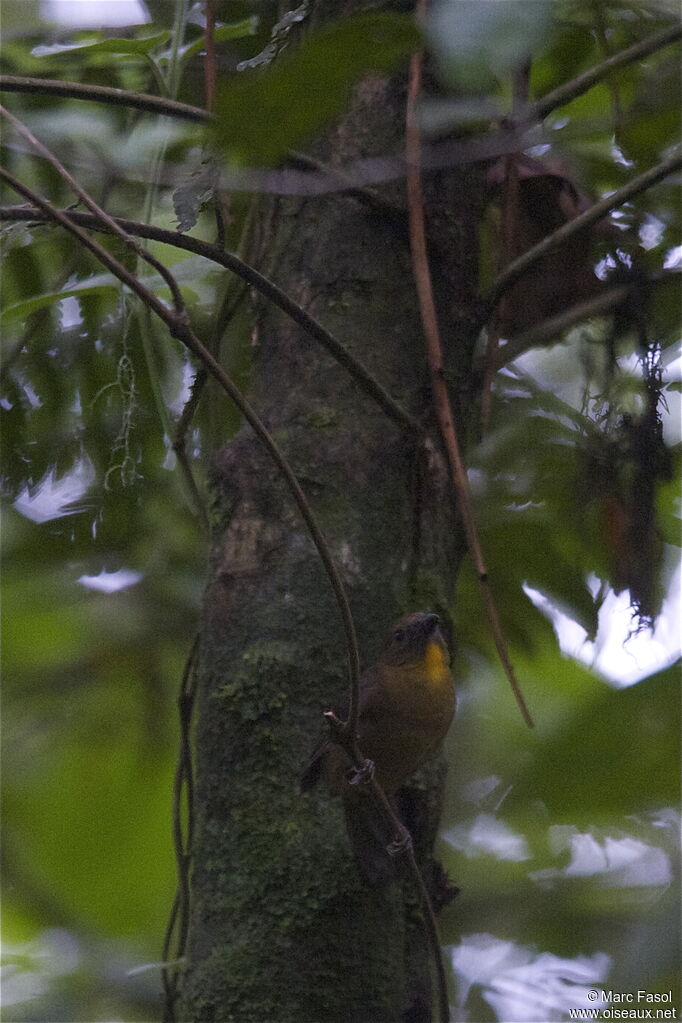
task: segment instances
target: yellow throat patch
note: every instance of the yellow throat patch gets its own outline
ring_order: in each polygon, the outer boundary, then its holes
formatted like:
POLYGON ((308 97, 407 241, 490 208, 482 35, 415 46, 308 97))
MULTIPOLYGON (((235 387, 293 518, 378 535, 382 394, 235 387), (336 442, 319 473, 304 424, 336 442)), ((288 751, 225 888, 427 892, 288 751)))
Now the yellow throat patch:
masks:
POLYGON ((432 641, 427 644, 425 655, 425 662, 426 672, 429 682, 436 685, 449 681, 450 677, 449 668, 444 651, 440 643, 432 641))

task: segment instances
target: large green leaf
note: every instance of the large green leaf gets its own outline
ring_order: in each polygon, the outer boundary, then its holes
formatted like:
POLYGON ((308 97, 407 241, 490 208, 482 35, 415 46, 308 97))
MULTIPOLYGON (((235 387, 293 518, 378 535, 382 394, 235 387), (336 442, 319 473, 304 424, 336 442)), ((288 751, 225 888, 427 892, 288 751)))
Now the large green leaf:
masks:
POLYGON ((215 142, 232 160, 263 165, 270 164, 310 137, 343 109, 352 85, 368 73, 386 73, 396 67, 419 43, 419 34, 409 16, 389 13, 370 13, 347 18, 333 23, 304 42, 295 54, 283 58, 260 73, 250 73, 226 83, 220 88, 216 108, 216 125, 213 131, 215 142))
POLYGON ((680 802, 680 663, 625 689, 615 690, 605 686, 556 736, 547 736, 536 750, 526 781, 527 787, 548 805, 555 819, 599 821, 617 814, 638 814, 668 806, 677 807, 680 802))

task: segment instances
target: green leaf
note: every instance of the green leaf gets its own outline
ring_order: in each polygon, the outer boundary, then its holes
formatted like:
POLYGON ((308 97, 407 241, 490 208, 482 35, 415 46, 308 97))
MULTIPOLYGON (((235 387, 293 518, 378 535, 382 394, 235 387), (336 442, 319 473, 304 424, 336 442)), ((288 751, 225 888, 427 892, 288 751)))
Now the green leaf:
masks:
POLYGON ((120 285, 116 278, 109 274, 104 273, 95 275, 67 288, 35 296, 15 303, 3 309, 1 314, 3 322, 10 322, 24 319, 37 310, 61 301, 70 297, 81 297, 85 295, 101 294, 118 290, 120 285))
POLYGON ((535 754, 526 784, 550 809, 556 819, 597 821, 617 813, 634 814, 669 806, 680 806, 680 667, 678 663, 626 689, 614 690, 605 686, 558 735, 545 737, 535 754))
POLYGON ((170 32, 165 31, 151 36, 139 39, 114 38, 64 44, 58 43, 35 47, 32 54, 37 57, 57 56, 62 54, 87 53, 112 53, 133 54, 147 56, 156 48, 169 40, 170 32))
POLYGON ((309 138, 343 110, 352 85, 368 73, 386 73, 398 65, 419 43, 419 35, 410 17, 398 14, 378 13, 360 15, 333 24, 307 40, 295 54, 257 74, 251 74, 223 86, 216 105, 216 123, 213 133, 217 145, 233 159, 263 165, 272 164, 290 148, 309 138))

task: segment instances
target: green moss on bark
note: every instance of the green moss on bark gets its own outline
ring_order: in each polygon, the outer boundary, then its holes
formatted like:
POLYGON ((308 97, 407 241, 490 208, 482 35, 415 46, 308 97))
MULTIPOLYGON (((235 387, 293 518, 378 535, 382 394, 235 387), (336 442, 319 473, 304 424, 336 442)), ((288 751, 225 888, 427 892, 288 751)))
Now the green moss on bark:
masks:
MULTIPOLYGON (((340 807, 322 790, 300 795, 298 777, 322 727, 321 711, 338 704, 347 685, 346 654, 339 615, 328 581, 287 489, 257 443, 245 429, 216 458, 212 482, 213 538, 202 625, 196 749, 196 834, 188 962, 179 1018, 224 1023, 360 1023, 397 1021, 416 1000, 429 998, 429 968, 421 917, 413 893, 398 882, 376 891, 363 884, 351 859, 340 807)), ((291 462, 319 520, 350 594, 364 666, 373 662, 386 629, 401 612, 420 608, 448 612, 463 546, 442 456, 436 448, 425 454, 386 417, 330 357, 279 312, 262 303, 257 314, 251 398, 291 462)), ((332 330, 415 415, 430 419, 428 389, 410 262, 404 232, 350 195, 273 201, 268 211, 267 263, 277 282, 332 330)), ((462 365, 473 341, 466 330, 476 286, 475 198, 466 175, 450 175, 431 202, 442 203, 439 273, 444 334, 458 345, 462 365), (454 297, 442 284, 449 272, 459 273, 454 297)), ((319 143, 317 155, 337 162, 394 148, 402 132, 404 83, 376 79, 360 87, 348 116, 319 143)), ((427 860, 437 821, 438 773, 424 773, 413 801, 424 824, 418 852, 427 860)))

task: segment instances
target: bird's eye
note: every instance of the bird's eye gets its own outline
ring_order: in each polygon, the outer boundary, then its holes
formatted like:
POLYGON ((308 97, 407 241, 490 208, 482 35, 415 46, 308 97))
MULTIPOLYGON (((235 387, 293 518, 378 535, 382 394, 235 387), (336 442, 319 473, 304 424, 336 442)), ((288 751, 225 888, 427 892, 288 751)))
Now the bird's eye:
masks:
POLYGON ((395 630, 394 635, 394 640, 399 643, 404 639, 405 634, 405 630, 401 628, 395 630))

